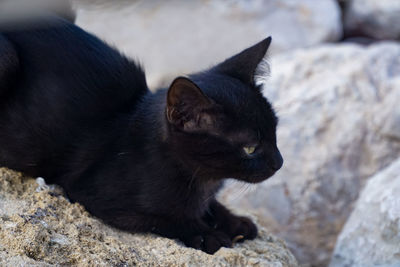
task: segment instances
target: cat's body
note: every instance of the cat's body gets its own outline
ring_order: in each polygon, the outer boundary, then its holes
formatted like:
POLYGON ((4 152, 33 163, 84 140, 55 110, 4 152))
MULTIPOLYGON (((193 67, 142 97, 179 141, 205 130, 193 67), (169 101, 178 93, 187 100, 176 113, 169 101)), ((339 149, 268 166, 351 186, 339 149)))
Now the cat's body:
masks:
POLYGON ((241 235, 247 240, 256 237, 256 227, 249 219, 233 215, 215 200, 215 194, 222 185, 223 178, 233 177, 252 182, 258 182, 272 175, 282 164, 275 137, 276 119, 270 106, 245 72, 246 64, 252 73, 267 50, 270 40, 266 39, 247 53, 246 57, 253 55, 257 58, 248 64, 239 56, 240 69, 236 71, 228 67, 233 63, 219 65, 210 71, 175 80, 169 89, 162 89, 153 94, 148 90, 143 71, 134 63, 96 38, 68 22, 58 18, 49 18, 42 21, 38 27, 0 28, 0 165, 20 171, 32 176, 43 176, 47 182, 61 185, 71 200, 81 202, 89 212, 118 228, 134 232, 152 232, 172 238, 179 238, 189 246, 213 253, 222 246, 231 246, 233 237, 241 235), (241 147, 256 143, 258 153, 243 155, 241 147))

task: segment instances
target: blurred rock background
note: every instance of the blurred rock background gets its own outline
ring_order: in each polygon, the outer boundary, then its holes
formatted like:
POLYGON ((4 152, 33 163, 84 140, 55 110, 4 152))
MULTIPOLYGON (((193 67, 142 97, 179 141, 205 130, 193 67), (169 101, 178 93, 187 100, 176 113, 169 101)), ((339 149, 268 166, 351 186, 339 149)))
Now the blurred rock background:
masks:
POLYGON ((116 46, 129 56, 139 59, 143 64, 147 73, 148 83, 153 89, 159 85, 166 85, 176 75, 202 70, 263 39, 270 34, 273 38, 272 54, 300 47, 305 47, 315 45, 319 43, 339 40, 342 36, 341 15, 338 4, 333 0, 325 0, 321 1, 309 0, 300 1, 294 0, 249 0, 205 0, 185 1, 179 0, 119 1, 117 5, 114 1, 89 1, 77 0, 78 9, 77 24, 88 30, 97 34, 110 43, 116 46))
POLYGON ((74 0, 77 11, 76 23, 88 31, 94 33, 132 58, 139 60, 146 71, 149 86, 154 90, 160 86, 167 86, 175 76, 205 69, 269 35, 274 39, 268 56, 272 71, 264 86, 264 94, 274 105, 279 117, 278 144, 285 160, 284 167, 272 178, 259 185, 251 186, 232 182, 219 197, 233 209, 246 209, 258 215, 258 220, 267 230, 284 239, 302 266, 400 266, 400 168, 400 1, 396 0, 175 0, 164 1, 160 0, 74 0))

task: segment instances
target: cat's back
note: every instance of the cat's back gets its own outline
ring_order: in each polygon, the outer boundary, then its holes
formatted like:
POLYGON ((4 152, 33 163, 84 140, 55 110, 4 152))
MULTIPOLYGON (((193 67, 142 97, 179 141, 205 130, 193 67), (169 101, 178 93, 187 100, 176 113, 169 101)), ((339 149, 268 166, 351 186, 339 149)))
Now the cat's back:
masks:
MULTIPOLYGON (((13 80, 4 88, 0 88, 0 135, 0 166, 10 166, 16 169, 26 171, 22 166, 29 166, 33 169, 45 162, 50 163, 64 154, 74 146, 78 146, 81 141, 100 129, 104 129, 116 116, 134 109, 138 102, 148 91, 144 74, 140 67, 97 38, 64 19, 56 17, 48 17, 30 24, 0 25, 0 47, 0 51, 12 49, 17 58, 18 63, 13 80)), ((7 64, 0 63, 0 72, 7 73, 7 64)))
POLYGON ((112 110, 125 104, 129 105, 147 91, 147 87, 144 74, 140 67, 132 61, 128 59, 96 37, 86 32, 67 20, 57 17, 49 17, 32 22, 27 25, 22 24, 11 27, 0 26, 0 33, 10 41, 17 53, 19 63, 18 75, 15 87, 8 93, 15 96, 19 94, 45 94, 51 98, 49 102, 65 101, 75 108, 76 112, 81 112, 81 106, 85 106, 85 110, 93 112, 98 111, 112 110))

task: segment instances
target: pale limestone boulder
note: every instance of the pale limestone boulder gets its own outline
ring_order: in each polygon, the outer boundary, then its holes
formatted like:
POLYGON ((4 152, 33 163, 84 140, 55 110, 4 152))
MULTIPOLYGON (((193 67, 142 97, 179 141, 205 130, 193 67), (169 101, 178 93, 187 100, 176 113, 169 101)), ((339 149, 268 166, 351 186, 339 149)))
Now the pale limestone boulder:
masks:
POLYGON ((267 1, 253 0, 216 0, 204 1, 200 0, 186 1, 177 0, 165 1, 161 0, 147 1, 121 1, 117 4, 113 1, 102 0, 96 1, 78 0, 74 2, 78 10, 76 24, 99 36, 120 49, 126 54, 141 61, 145 68, 149 84, 153 88, 161 83, 169 84, 172 77, 197 71, 202 70, 271 35, 274 39, 271 49, 272 53, 300 47, 310 46, 323 42, 335 41, 341 39, 342 31, 340 10, 335 0, 316 1, 312 0, 271 0, 267 1))
POLYGON ((317 266, 327 266, 336 238, 352 210, 352 206, 367 179, 388 165, 400 155, 400 45, 395 43, 378 43, 367 48, 351 44, 329 45, 295 51, 271 57, 271 76, 265 86, 264 92, 273 104, 280 119, 277 138, 284 160, 284 166, 276 175, 260 185, 249 187, 242 184, 231 186, 221 194, 221 198, 232 206, 255 210, 259 216, 260 222, 286 241, 300 263, 311 263, 317 266))
POLYGON ((20 174, 0 167, 0 266, 152 266, 262 266, 291 267, 297 266, 297 261, 282 241, 269 234, 265 229, 261 228, 259 237, 254 240, 235 245, 232 249, 222 248, 214 255, 209 255, 201 251, 189 248, 177 241, 148 234, 132 234, 119 231, 104 224, 99 220, 89 215, 82 206, 76 203, 72 204, 64 197, 59 189, 52 186, 45 185, 42 179, 35 180, 24 177, 20 174))
POLYGON ((340 267, 344 266, 361 267, 370 267, 374 266, 391 267, 400 266, 400 156, 395 162, 369 179, 367 184, 355 205, 355 208, 339 236, 331 262, 330 267, 340 267))
POLYGON ((349 0, 346 4, 344 19, 344 24, 345 30, 351 33, 361 33, 374 38, 381 39, 391 39, 400 40, 400 1, 396 0, 349 0))

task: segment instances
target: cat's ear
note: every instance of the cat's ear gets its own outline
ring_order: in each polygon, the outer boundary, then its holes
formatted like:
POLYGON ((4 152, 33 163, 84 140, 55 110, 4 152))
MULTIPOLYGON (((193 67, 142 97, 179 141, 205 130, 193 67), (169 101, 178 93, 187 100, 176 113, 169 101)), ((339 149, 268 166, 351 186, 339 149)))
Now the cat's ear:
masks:
POLYGON ((272 38, 268 37, 260 42, 244 50, 238 54, 226 60, 213 68, 214 71, 225 74, 238 79, 247 84, 255 85, 255 77, 257 68, 262 61, 266 54, 272 40, 272 38))
POLYGON ((184 77, 177 77, 172 83, 167 94, 167 100, 166 115, 169 123, 174 125, 182 130, 189 132, 202 131, 207 131, 212 128, 214 119, 209 111, 213 108, 214 104, 213 101, 208 98, 196 84, 189 79, 184 77))

